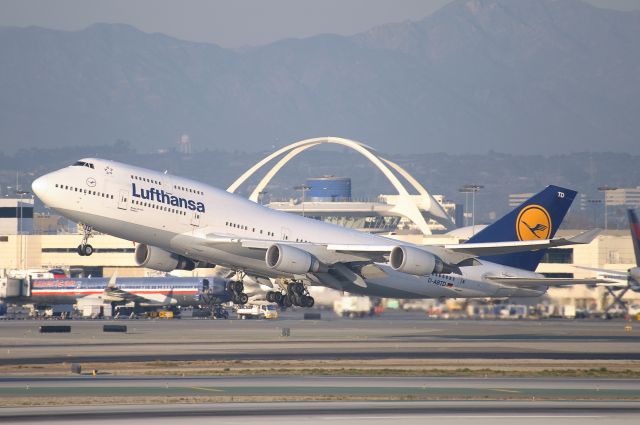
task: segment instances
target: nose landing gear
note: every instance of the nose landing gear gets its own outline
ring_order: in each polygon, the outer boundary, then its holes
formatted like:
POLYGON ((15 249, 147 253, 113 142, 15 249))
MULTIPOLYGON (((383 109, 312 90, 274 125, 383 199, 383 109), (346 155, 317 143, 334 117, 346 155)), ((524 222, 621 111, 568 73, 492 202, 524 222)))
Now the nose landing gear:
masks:
POLYGON ((83 233, 82 243, 77 247, 77 251, 80 256, 88 256, 93 255, 94 249, 91 245, 87 243, 89 238, 92 236, 92 227, 87 225, 81 224, 82 229, 83 233))

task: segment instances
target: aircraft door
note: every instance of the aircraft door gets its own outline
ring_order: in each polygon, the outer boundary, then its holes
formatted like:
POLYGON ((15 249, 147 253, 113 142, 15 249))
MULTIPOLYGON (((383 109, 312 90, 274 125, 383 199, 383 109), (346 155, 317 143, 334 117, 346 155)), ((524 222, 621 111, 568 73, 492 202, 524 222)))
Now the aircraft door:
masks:
POLYGON ((119 189, 118 200, 118 208, 120 209, 127 210, 128 208, 128 199, 129 195, 127 190, 121 189, 120 191, 119 189))
POLYGON ((191 222, 190 224, 195 227, 199 227, 200 225, 200 217, 201 213, 197 211, 192 211, 191 216, 191 222))
POLYGON ((290 229, 283 227, 281 229, 281 240, 285 241, 290 239, 290 229))

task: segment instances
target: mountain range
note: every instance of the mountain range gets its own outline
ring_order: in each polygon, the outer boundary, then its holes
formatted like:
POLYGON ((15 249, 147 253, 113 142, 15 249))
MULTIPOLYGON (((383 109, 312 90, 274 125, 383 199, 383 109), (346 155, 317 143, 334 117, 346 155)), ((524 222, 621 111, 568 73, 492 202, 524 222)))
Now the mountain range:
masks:
POLYGON ((0 27, 0 144, 6 151, 53 146, 102 145, 123 139, 144 152, 175 146, 182 134, 188 134, 195 148, 263 151, 304 138, 332 135, 356 139, 385 152, 499 152, 543 155, 581 151, 637 151, 640 132, 640 13, 600 9, 578 0, 456 0, 423 20, 384 25, 353 36, 321 35, 303 39, 287 39, 267 45, 231 50, 210 44, 179 40, 159 33, 149 34, 123 24, 95 24, 81 31, 63 31, 32 27, 0 27))

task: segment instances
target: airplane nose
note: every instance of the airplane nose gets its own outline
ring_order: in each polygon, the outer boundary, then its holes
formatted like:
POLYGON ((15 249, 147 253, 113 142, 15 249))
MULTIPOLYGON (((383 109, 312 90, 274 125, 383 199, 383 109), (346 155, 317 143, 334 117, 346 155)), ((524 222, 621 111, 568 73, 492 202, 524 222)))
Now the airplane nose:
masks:
POLYGON ((33 181, 32 186, 32 192, 36 194, 41 200, 46 193, 48 188, 48 185, 46 177, 46 176, 42 176, 33 181))

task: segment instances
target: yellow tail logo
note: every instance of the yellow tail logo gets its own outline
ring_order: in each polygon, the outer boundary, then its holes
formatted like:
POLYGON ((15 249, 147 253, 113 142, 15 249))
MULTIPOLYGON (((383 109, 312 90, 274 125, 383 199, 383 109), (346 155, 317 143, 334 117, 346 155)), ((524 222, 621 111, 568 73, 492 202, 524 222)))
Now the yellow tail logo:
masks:
POLYGON ((519 240, 527 240, 548 239, 550 235, 552 227, 551 219, 546 209, 539 205, 534 205, 525 206, 519 214, 516 221, 516 232, 519 240))

